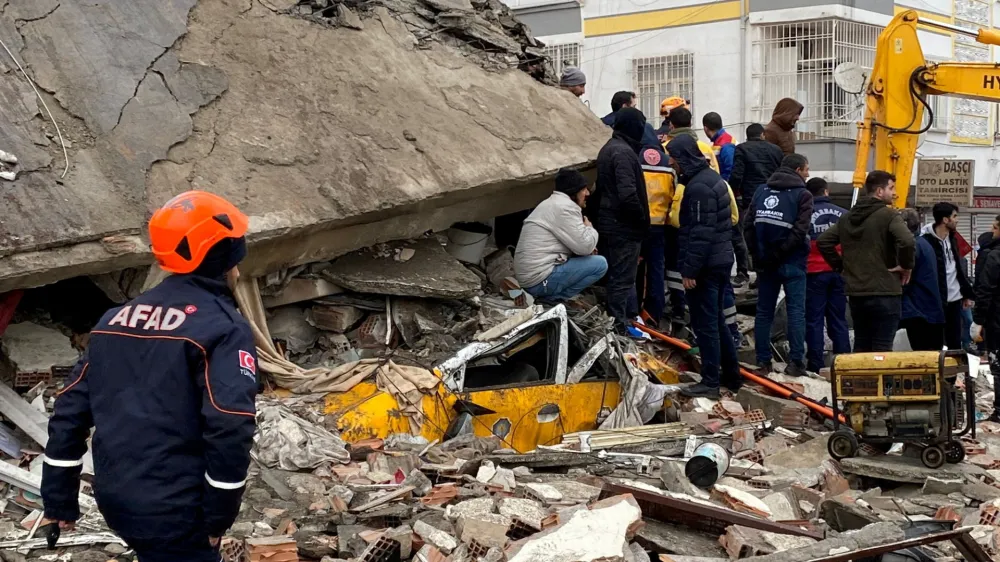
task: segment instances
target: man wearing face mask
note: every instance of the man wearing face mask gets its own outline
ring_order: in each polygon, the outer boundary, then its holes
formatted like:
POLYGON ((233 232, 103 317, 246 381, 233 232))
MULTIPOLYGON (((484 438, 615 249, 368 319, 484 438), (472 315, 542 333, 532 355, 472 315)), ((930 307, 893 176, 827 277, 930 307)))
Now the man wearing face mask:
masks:
POLYGON ((630 324, 639 313, 635 284, 642 242, 646 239, 650 226, 649 206, 642 166, 639 157, 646 121, 642 112, 634 108, 621 108, 616 114, 613 136, 598 153, 596 191, 588 206, 596 212, 595 226, 600 236, 597 250, 608 261, 607 288, 607 305, 609 314, 615 319, 618 333, 636 335, 630 324))
POLYGON ((94 493, 107 524, 135 550, 140 562, 219 562, 219 541, 238 515, 246 480, 255 425, 256 351, 250 324, 237 312, 233 293, 239 274, 237 265, 246 255, 247 216, 226 200, 211 193, 190 190, 167 202, 150 220, 149 235, 153 253, 161 268, 173 274, 157 286, 130 302, 107 312, 92 332, 88 348, 56 399, 45 452, 41 490, 47 519, 57 521, 62 529, 71 529, 80 514, 78 498, 83 457, 93 427, 94 493))

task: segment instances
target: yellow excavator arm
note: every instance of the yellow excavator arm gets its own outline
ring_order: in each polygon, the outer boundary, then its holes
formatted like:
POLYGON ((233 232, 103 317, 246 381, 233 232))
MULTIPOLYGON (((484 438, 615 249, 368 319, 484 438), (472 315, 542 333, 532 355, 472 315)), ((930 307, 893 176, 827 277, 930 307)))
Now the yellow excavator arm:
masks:
POLYGON ((930 20, 921 20, 914 10, 899 13, 879 36, 873 69, 867 88, 864 120, 858 124, 856 163, 853 181, 856 195, 863 186, 868 171, 874 169, 886 170, 897 177, 897 207, 906 207, 912 171, 920 135, 930 127, 924 123, 924 109, 931 111, 926 99, 926 95, 943 95, 989 101, 1000 101, 1000 64, 947 62, 934 64, 925 60, 917 35, 917 23, 975 38, 978 42, 991 45, 1000 45, 1000 31, 990 30, 975 31, 930 20))

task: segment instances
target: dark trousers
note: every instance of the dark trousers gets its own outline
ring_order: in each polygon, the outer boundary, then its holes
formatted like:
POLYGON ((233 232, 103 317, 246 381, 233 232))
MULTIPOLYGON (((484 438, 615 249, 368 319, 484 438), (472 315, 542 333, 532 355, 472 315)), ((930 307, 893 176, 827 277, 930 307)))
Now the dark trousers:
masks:
POLYGON ((984 336, 990 370, 994 380, 994 389, 995 393, 994 402, 994 414, 1000 415, 1000 334, 992 325, 983 327, 985 332, 984 336))
POLYGON ((900 321, 900 327, 906 330, 907 335, 912 351, 940 351, 944 345, 944 324, 932 324, 928 322, 923 318, 909 318, 900 321))
POLYGON ((853 352, 892 351, 895 335, 899 325, 901 313, 901 296, 853 296, 849 299, 854 328, 855 341, 853 352))
POLYGON ((140 562, 221 562, 221 557, 219 547, 212 547, 208 542, 208 536, 191 536, 173 540, 156 539, 146 540, 124 539, 135 552, 140 562))
POLYGON ((821 272, 807 275, 806 308, 806 329, 807 369, 816 373, 825 366, 824 359, 825 340, 824 335, 824 322, 828 334, 833 343, 833 354, 850 353, 849 334, 846 317, 847 301, 843 278, 837 272, 821 272))
POLYGON ((641 246, 641 255, 642 259, 637 276, 637 298, 642 300, 641 307, 636 302, 636 308, 641 308, 653 319, 653 328, 657 327, 662 317, 665 306, 665 251, 664 247, 665 239, 665 227, 661 225, 653 225, 641 246))
POLYGON ((741 208, 738 223, 733 228, 733 236, 732 241, 734 249, 736 263, 737 273, 748 275, 749 269, 749 254, 743 231, 743 221, 748 208, 741 208))
POLYGON ((670 303, 670 315, 673 320, 683 320, 685 313, 685 293, 682 282, 682 277, 678 269, 679 248, 678 243, 678 229, 667 226, 664 233, 664 246, 666 277, 666 286, 670 303))
POLYGON ((696 287, 687 291, 686 296, 690 309, 691 323, 700 351, 702 363, 701 369, 702 383, 708 387, 718 388, 722 382, 729 388, 738 388, 741 382, 737 352, 732 336, 726 325, 724 313, 725 287, 729 282, 730 269, 726 268, 719 268, 706 271, 696 279, 696 287))
POLYGON ((949 349, 954 350, 962 349, 963 303, 962 299, 957 301, 944 304, 945 320, 945 330, 944 334, 945 344, 949 349))
POLYGON ((599 240, 599 253, 606 258, 608 265, 608 271, 606 279, 607 306, 608 312, 615 320, 619 330, 623 330, 630 326, 632 322, 639 312, 635 293, 638 264, 642 242, 617 235, 605 233, 601 233, 599 240))
POLYGON ((764 365, 772 360, 771 341, 771 333, 780 291, 784 287, 787 318, 787 333, 790 351, 790 360, 803 366, 805 361, 806 277, 805 267, 785 263, 774 270, 758 271, 758 299, 755 322, 756 357, 759 365, 764 365))

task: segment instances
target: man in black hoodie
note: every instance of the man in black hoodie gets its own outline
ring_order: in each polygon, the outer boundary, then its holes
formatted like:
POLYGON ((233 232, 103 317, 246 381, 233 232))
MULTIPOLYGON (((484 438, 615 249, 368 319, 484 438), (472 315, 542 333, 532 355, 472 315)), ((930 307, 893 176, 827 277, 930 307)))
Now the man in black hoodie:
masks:
POLYGON ((619 333, 628 334, 633 319, 640 313, 636 306, 635 285, 641 245, 649 230, 650 220, 646 188, 639 156, 646 120, 642 112, 635 108, 623 107, 616 114, 613 136, 600 151, 597 160, 596 193, 590 198, 596 211, 595 227, 599 234, 598 252, 608 261, 607 288, 608 313, 615 319, 619 333))
MULTIPOLYGON (((729 182, 733 191, 740 199, 740 235, 743 235, 743 225, 746 214, 752 203, 754 195, 759 187, 766 184, 771 175, 779 168, 784 155, 779 147, 763 139, 764 127, 758 123, 754 123, 746 128, 746 141, 736 146, 733 168, 729 182)), ((737 253, 737 275, 734 279, 734 285, 741 285, 749 281, 748 260, 737 253)))
POLYGON ((809 234, 814 203, 812 194, 804 187, 809 173, 808 159, 804 156, 794 153, 784 157, 779 168, 755 194, 747 219, 745 234, 758 276, 758 299, 755 326, 755 333, 757 362, 764 374, 771 372, 771 331, 780 290, 784 288, 788 319, 787 328, 791 359, 785 374, 799 376, 806 375, 805 354, 805 313, 807 276, 806 265, 810 249, 809 234))
POLYGON ((678 265, 690 310, 691 323, 701 352, 702 366, 701 370, 702 382, 681 391, 684 395, 718 398, 720 384, 735 392, 742 385, 735 342, 725 322, 724 304, 725 290, 734 261, 732 239, 731 204, 728 186, 718 173, 710 168, 695 139, 687 135, 679 135, 667 144, 671 167, 677 171, 685 188, 680 209, 678 243, 679 250, 678 265))

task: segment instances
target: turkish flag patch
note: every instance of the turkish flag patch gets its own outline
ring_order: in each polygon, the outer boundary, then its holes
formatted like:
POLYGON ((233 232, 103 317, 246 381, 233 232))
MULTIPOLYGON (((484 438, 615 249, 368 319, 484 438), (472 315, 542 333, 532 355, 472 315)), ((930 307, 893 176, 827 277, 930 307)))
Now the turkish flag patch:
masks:
POLYGON ((661 160, 660 154, 657 150, 649 148, 643 151, 643 158, 647 165, 656 165, 660 164, 661 160))
POLYGON ((246 351, 240 350, 239 353, 239 363, 241 369, 245 369, 249 371, 254 374, 256 374, 255 358, 251 353, 246 351))

